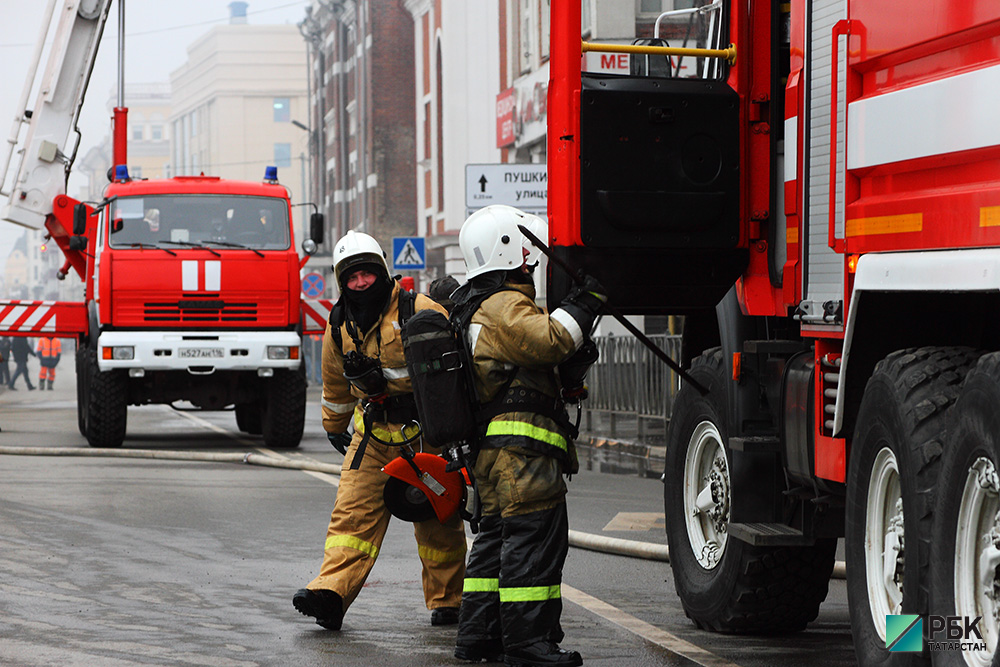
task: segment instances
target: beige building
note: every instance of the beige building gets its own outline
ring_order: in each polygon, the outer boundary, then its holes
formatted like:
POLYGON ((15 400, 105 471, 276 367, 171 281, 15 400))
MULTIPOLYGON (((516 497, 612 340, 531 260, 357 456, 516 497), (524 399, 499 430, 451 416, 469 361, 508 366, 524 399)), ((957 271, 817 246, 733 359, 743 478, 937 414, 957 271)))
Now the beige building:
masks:
MULTIPOLYGON (((171 136, 171 176, 205 174, 229 179, 261 181, 266 166, 277 165, 279 181, 290 190, 293 205, 311 201, 308 191, 308 133, 291 121, 308 126, 306 45, 295 25, 255 25, 232 23, 215 27, 189 45, 187 62, 171 74, 172 105, 169 120, 171 136)), ((308 221, 312 207, 294 207, 296 243, 305 239, 302 221, 308 221)))

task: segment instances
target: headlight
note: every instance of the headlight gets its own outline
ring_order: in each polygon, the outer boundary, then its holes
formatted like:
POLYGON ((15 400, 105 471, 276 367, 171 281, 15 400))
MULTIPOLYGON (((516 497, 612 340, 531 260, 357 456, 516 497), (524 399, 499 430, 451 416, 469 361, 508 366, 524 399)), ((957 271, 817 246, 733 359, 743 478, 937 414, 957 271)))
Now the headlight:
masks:
POLYGON ((267 356, 269 360, 295 360, 299 358, 299 350, 298 346, 267 346, 267 356))
POLYGON ((315 241, 311 239, 307 239, 302 242, 302 246, 303 250, 307 255, 311 255, 315 253, 318 247, 315 241))
POLYGON ((102 358, 105 360, 134 360, 134 346, 115 346, 113 347, 102 347, 102 358))

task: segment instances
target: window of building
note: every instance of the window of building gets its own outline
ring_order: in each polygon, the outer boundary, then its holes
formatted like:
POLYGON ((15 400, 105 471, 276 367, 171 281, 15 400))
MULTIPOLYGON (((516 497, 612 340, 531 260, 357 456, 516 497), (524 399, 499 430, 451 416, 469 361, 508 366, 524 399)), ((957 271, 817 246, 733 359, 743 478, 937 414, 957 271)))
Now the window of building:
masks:
POLYGON ((274 122, 290 122, 291 118, 290 111, 290 97, 273 98, 273 118, 274 122))
POLYGON ((137 141, 142 141, 144 138, 144 130, 143 125, 135 124, 132 127, 132 140, 137 141))
POLYGON ((278 167, 291 167, 291 143, 274 143, 274 165, 278 167))
POLYGON ((664 12, 680 9, 687 9, 695 6, 695 0, 638 0, 637 5, 637 11, 639 15, 646 17, 655 17, 664 12))
POLYGON ((549 59, 550 47, 550 20, 551 0, 540 0, 540 18, 539 33, 540 57, 544 60, 549 59))
POLYGON ((349 136, 355 136, 357 131, 357 113, 356 115, 357 104, 356 100, 351 100, 346 107, 348 118, 348 132, 349 136))
POLYGON ((163 140, 163 125, 151 125, 151 139, 154 141, 159 141, 163 140))
POLYGON ((591 0, 583 0, 581 6, 581 35, 588 38, 592 33, 593 28, 592 23, 592 19, 591 0))
POLYGON ((519 0, 520 11, 519 36, 519 60, 520 72, 524 73, 530 71, 535 49, 535 14, 532 10, 532 4, 537 0, 519 0))

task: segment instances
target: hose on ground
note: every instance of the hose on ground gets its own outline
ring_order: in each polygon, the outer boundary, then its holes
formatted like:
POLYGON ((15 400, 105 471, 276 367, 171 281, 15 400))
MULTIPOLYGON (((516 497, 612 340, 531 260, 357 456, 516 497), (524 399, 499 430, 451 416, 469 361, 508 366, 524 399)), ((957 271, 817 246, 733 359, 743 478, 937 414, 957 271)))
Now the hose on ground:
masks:
MULTIPOLYGON (((341 475, 341 466, 313 461, 284 459, 251 452, 237 453, 186 452, 166 450, 48 447, 0 446, 0 455, 102 457, 236 463, 278 468, 317 472, 337 475, 341 475)), ((669 551, 667 545, 610 537, 569 530, 569 544, 573 547, 617 555, 669 562, 669 551)), ((846 567, 844 561, 837 561, 834 566, 832 578, 846 579, 846 567)))

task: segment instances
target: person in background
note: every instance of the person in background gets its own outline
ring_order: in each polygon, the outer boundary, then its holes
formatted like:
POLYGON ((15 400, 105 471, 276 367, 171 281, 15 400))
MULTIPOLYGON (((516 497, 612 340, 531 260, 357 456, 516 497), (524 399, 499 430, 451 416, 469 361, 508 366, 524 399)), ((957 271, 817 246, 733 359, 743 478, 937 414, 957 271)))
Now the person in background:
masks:
POLYGON ((9 389, 16 390, 15 384, 18 377, 23 376, 30 392, 36 388, 31 385, 27 366, 28 360, 28 356, 37 356, 33 350, 28 339, 24 337, 14 337, 12 345, 11 353, 15 362, 15 370, 8 385, 9 389))
POLYGON ((58 338, 50 337, 41 337, 38 342, 37 349, 37 356, 40 362, 39 383, 39 388, 43 390, 47 389, 52 390, 55 377, 55 369, 61 357, 61 342, 58 338))
POLYGON ((11 349, 11 341, 9 337, 0 337, 0 384, 9 385, 11 380, 9 364, 11 349))

